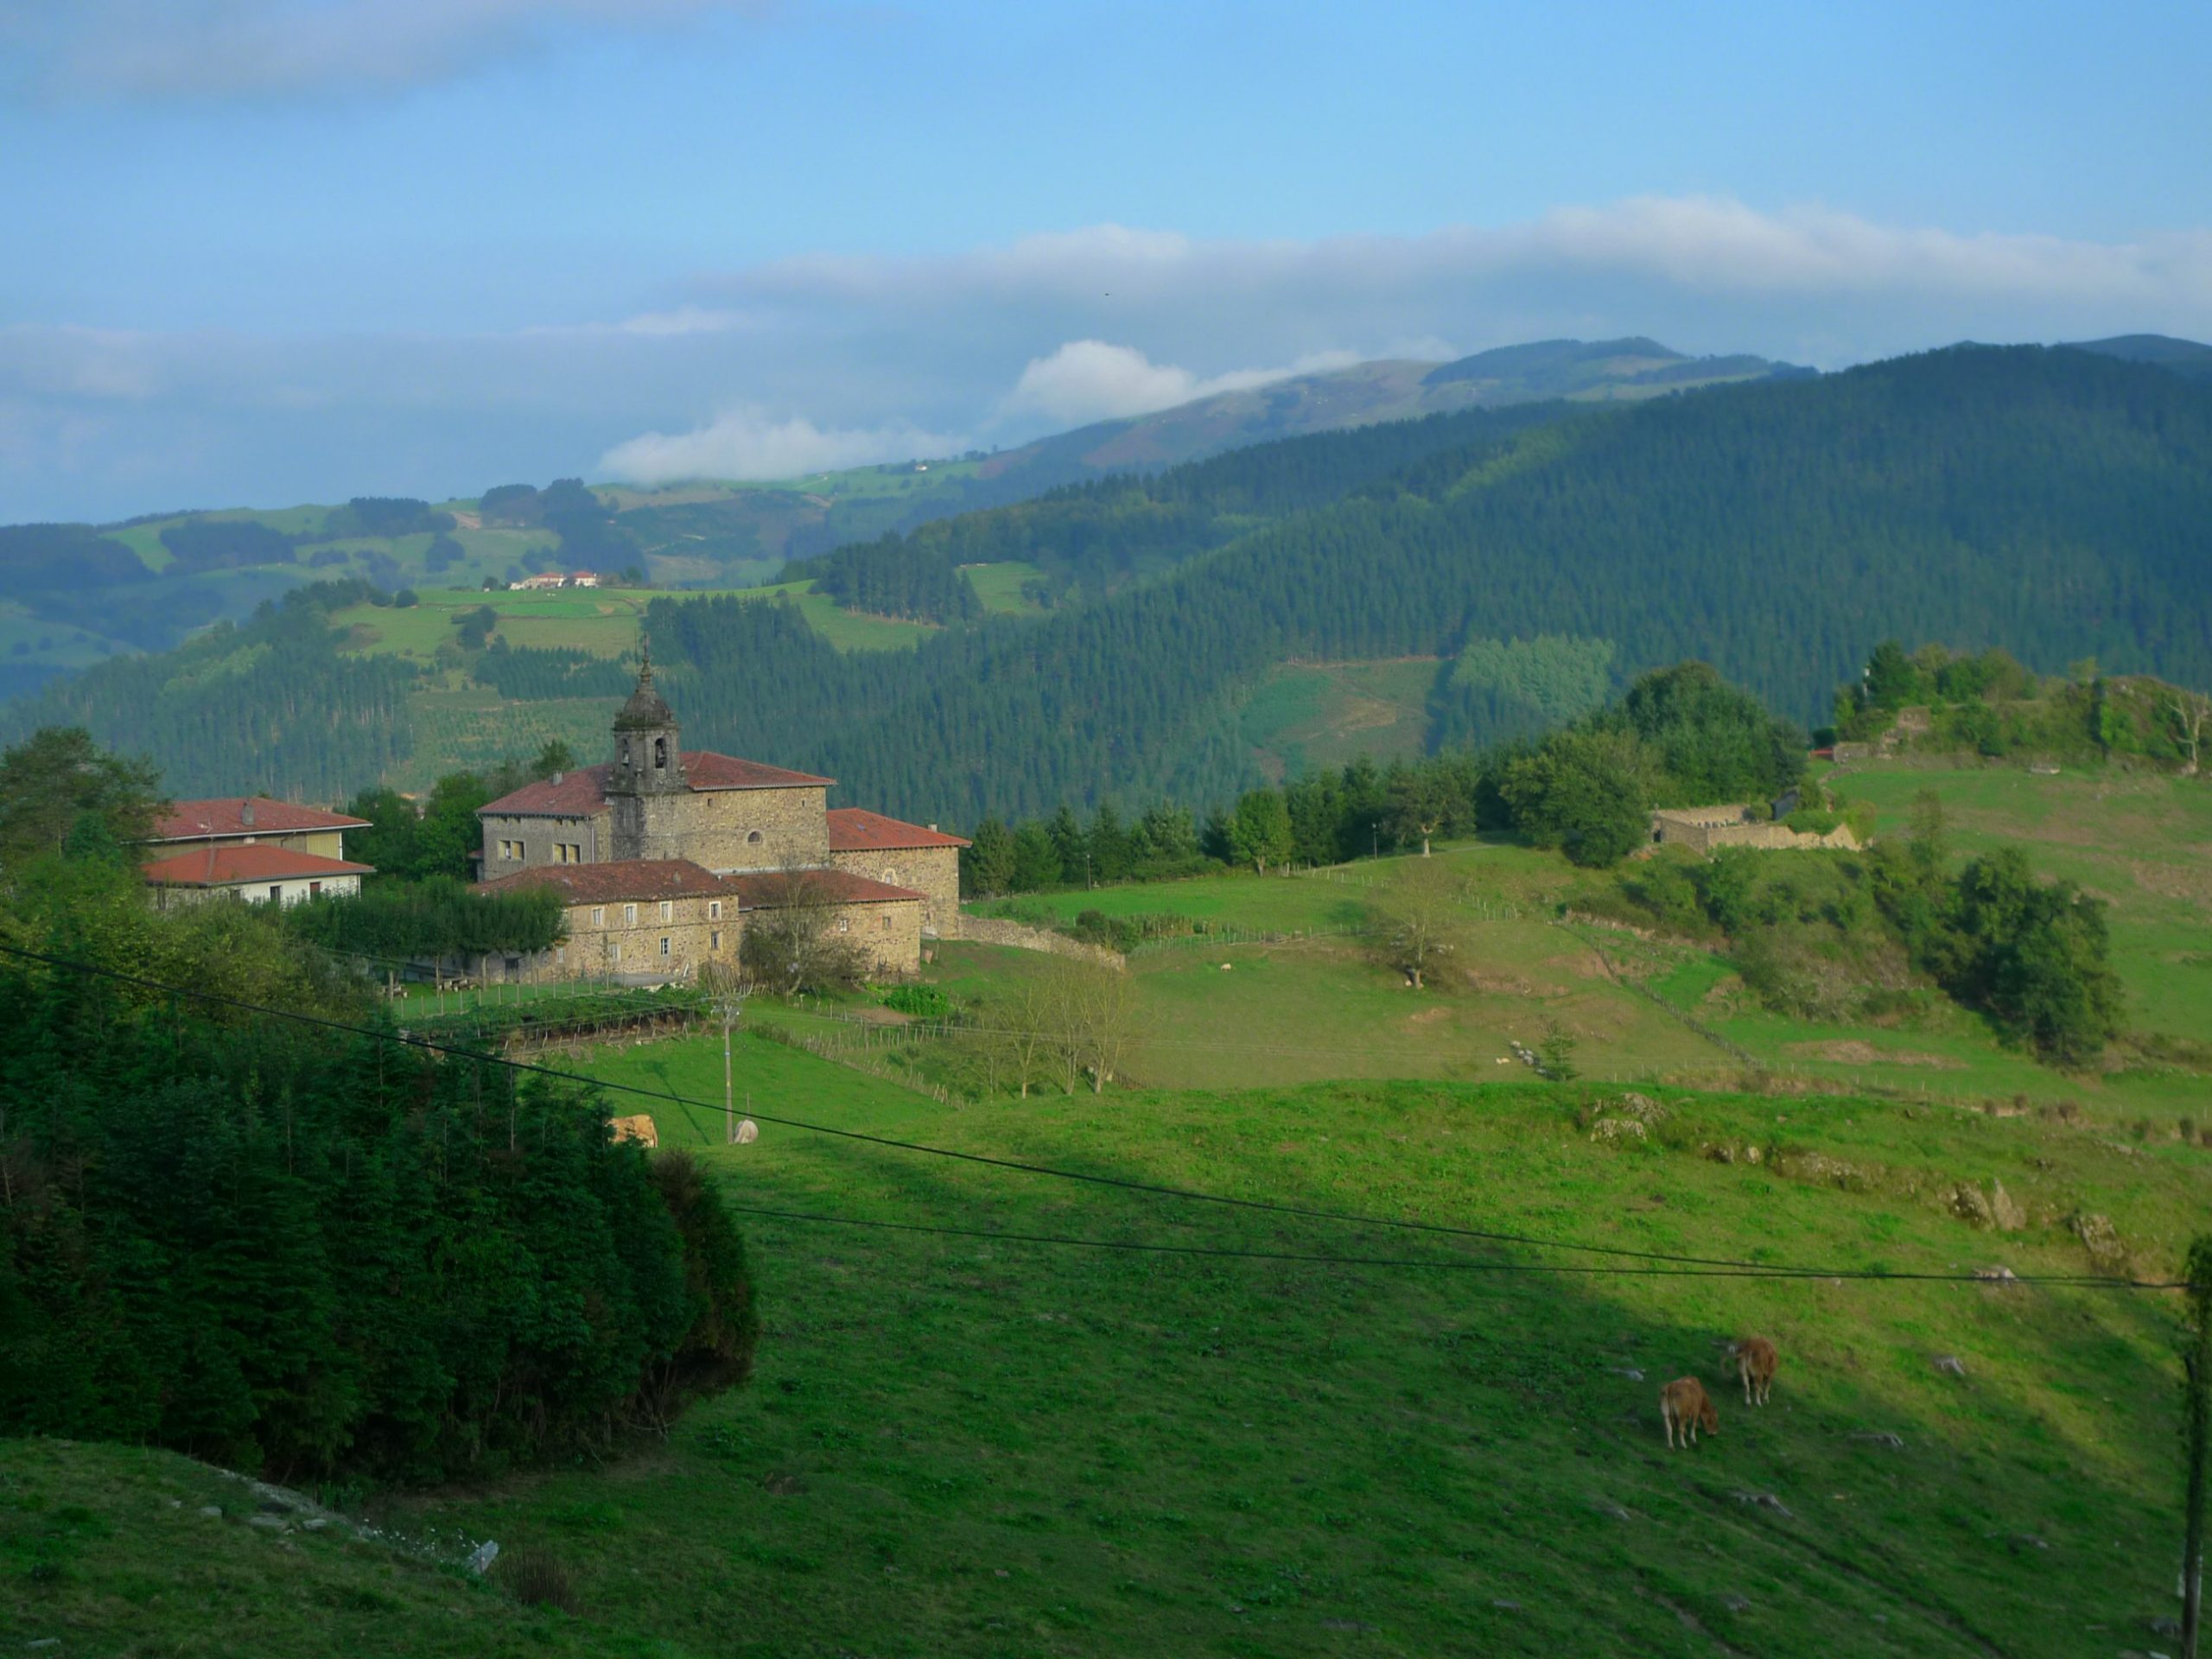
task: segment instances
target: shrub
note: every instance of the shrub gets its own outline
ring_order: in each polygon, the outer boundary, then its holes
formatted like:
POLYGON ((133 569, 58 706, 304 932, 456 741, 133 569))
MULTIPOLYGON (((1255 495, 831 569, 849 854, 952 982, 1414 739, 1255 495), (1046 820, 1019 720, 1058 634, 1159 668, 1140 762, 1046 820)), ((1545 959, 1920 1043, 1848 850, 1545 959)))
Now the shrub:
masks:
POLYGON ((936 986, 914 983, 899 986, 883 994, 879 1000, 882 1006, 916 1018, 938 1020, 949 1017, 952 1011, 952 1002, 948 994, 936 986))
POLYGON ((563 1564, 551 1552, 537 1548, 522 1548, 499 1558, 493 1573, 500 1588, 518 1603, 530 1607, 551 1607, 567 1614, 576 1615, 580 1605, 570 1575, 563 1564))

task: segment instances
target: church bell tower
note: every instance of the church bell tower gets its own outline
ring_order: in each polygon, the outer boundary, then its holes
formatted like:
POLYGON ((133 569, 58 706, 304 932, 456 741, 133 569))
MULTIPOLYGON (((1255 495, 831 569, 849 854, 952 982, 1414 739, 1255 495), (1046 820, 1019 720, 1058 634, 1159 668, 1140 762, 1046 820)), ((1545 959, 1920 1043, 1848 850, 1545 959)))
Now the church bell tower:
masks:
POLYGON ((642 648, 638 684, 613 723, 614 754, 606 789, 612 810, 612 854, 617 861, 670 856, 656 848, 655 820, 673 817, 664 798, 685 796, 690 791, 680 751, 678 723, 670 706, 654 688, 648 644, 642 648))

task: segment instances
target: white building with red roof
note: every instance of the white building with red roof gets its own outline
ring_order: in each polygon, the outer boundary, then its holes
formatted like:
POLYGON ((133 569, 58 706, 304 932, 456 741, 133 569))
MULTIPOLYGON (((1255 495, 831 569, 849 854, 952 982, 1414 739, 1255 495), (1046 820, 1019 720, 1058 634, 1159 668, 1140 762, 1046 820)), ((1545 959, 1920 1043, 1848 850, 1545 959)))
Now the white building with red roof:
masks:
POLYGON ((344 858, 344 832, 368 826, 364 819, 260 797, 188 800, 175 803, 156 825, 142 873, 165 903, 219 897, 289 904, 326 894, 338 896, 358 893, 361 876, 373 872, 371 866, 344 858))

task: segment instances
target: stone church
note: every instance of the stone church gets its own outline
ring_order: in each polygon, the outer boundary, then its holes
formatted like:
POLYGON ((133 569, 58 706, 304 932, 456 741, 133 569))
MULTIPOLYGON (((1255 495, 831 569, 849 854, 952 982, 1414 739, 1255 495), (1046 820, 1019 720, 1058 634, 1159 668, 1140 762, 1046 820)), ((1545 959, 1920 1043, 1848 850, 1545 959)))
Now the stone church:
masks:
POLYGON ((654 686, 649 657, 612 730, 613 760, 528 785, 482 807, 481 892, 543 885, 561 892, 569 914, 569 938, 542 963, 507 962, 509 972, 661 980, 690 978, 703 964, 736 960, 746 914, 798 903, 819 909, 823 925, 849 934, 876 975, 898 977, 918 970, 925 941, 958 934, 958 837, 860 809, 827 807, 834 780, 707 751, 682 749, 677 716, 654 686))

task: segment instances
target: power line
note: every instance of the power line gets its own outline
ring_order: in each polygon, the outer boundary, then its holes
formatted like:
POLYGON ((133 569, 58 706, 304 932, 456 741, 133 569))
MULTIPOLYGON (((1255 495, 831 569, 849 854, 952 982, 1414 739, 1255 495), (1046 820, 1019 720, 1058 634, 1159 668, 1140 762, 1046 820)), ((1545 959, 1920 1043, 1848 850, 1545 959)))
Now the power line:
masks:
MULTIPOLYGON (((883 1147, 1111 1189, 1367 1228, 1390 1229, 1643 1262, 1727 1270, 1730 1275, 1789 1279, 1922 1279, 1936 1281, 1971 1281, 1971 1275, 1897 1274, 1861 1269, 1829 1269, 1552 1240, 1515 1232, 1379 1217, 1216 1193, 990 1156, 754 1111, 750 1115, 759 1122, 883 1147)), ((416 1036, 247 1001, 200 988, 173 984, 121 970, 0 942, 0 953, 152 991, 402 1046, 594 1089, 615 1091, 699 1112, 721 1113, 722 1107, 664 1090, 658 1091, 416 1036)), ((2173 1288, 2098 1275, 2052 1275, 2031 1279, 2015 1274, 2012 1282, 2089 1287, 2173 1288)))
MULTIPOLYGON (((1789 1277, 1752 1267, 1633 1266, 1523 1263, 1458 1258, 1358 1256, 1212 1246, 1171 1244, 944 1226, 939 1224, 795 1211, 725 1201, 725 1207, 736 1213, 805 1224, 840 1225, 988 1241, 1199 1257, 1269 1261, 1335 1266, 1429 1268, 1525 1276, 1755 1278, 1789 1277)), ((1810 1276, 1840 1281, 1956 1283, 1991 1283, 1974 1274, 1844 1269, 1810 1276)), ((2038 1286, 2057 1285, 2126 1290, 2186 1289, 2186 1284, 2104 1279, 2041 1278, 2015 1275, 2006 1282, 2038 1286)))

